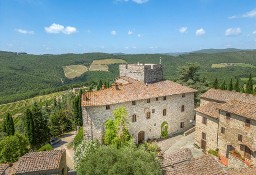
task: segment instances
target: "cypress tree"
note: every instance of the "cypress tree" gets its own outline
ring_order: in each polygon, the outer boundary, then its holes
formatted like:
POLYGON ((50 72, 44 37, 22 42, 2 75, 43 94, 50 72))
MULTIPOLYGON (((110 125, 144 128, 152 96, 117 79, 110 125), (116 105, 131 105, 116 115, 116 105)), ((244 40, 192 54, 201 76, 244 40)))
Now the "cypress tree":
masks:
POLYGON ((246 93, 251 94, 253 93, 253 87, 252 76, 250 73, 249 80, 247 81, 246 88, 246 93))
POLYGON ((35 145, 35 132, 34 123, 32 115, 32 112, 28 109, 27 108, 25 115, 25 127, 26 135, 28 139, 31 146, 34 147, 35 145))
POLYGON ((226 85, 225 80, 224 80, 221 86, 222 91, 223 90, 226 90, 227 89, 226 85))
POLYGON ((232 77, 229 84, 228 90, 231 91, 233 90, 233 82, 232 77))
POLYGON ((239 79, 237 79, 235 85, 234 84, 234 89, 236 92, 240 92, 240 90, 239 79))
POLYGON ((97 87, 97 90, 100 90, 101 89, 103 84, 102 81, 103 80, 100 80, 97 87))
POLYGON ((80 95, 79 95, 75 97, 73 104, 74 115, 75 121, 76 126, 82 126, 82 112, 81 103, 81 99, 80 95))
POLYGON ((5 118, 3 125, 3 131, 9 136, 14 135, 15 131, 14 124, 12 116, 8 113, 5 118))
POLYGON ((216 89, 220 88, 219 87, 218 79, 216 78, 213 84, 213 88, 216 89))

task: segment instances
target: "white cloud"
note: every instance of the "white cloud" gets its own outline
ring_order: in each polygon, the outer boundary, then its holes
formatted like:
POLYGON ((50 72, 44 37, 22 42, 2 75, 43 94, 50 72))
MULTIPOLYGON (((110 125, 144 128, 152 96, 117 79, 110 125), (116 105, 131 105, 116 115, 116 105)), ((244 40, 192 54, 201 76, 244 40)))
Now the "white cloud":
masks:
POLYGON ((242 17, 249 18, 256 17, 256 9, 254 9, 242 15, 242 17))
POLYGON ((21 29, 16 29, 16 31, 22 34, 32 34, 30 35, 34 34, 34 31, 32 31, 21 29))
POLYGON ((128 33, 128 35, 132 35, 133 33, 133 32, 129 30, 128 33))
POLYGON ((136 36, 140 38, 144 36, 141 34, 137 34, 138 35, 136 36))
POLYGON ((228 17, 229 19, 244 18, 252 18, 256 17, 256 9, 254 9, 252 10, 247 12, 242 15, 236 15, 228 17))
POLYGON ((181 27, 179 30, 180 33, 186 33, 187 31, 187 27, 181 27))
POLYGON ((138 4, 141 4, 146 3, 150 0, 131 0, 134 2, 138 4))
POLYGON ((241 33, 241 29, 239 28, 228 28, 227 30, 226 28, 225 35, 228 36, 232 36, 239 35, 241 33))
POLYGON ((117 33, 114 29, 112 32, 111 30, 111 35, 115 36, 116 34, 117 36, 117 33))
POLYGON ((206 32, 205 31, 203 28, 199 28, 201 29, 197 29, 196 32, 196 36, 201 36, 205 35, 206 32))
POLYGON ((59 34, 57 33, 61 33, 68 34, 66 35, 72 34, 78 31, 77 30, 75 27, 70 26, 64 27, 64 26, 59 24, 53 23, 51 26, 47 27, 45 27, 45 31, 48 33, 59 34))
POLYGON ((253 31, 252 34, 256 35, 256 31, 253 31))

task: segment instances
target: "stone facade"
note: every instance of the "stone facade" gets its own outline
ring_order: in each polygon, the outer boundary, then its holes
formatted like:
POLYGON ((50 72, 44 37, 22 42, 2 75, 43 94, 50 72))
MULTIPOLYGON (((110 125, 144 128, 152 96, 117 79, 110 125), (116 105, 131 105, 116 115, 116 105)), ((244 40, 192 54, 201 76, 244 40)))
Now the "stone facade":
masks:
POLYGON ((147 103, 147 99, 143 100, 139 100, 135 101, 135 105, 132 104, 132 102, 127 102, 115 104, 110 105, 110 109, 107 110, 105 105, 103 106, 97 106, 83 107, 83 113, 85 134, 85 138, 90 138, 97 139, 100 141, 102 141, 104 130, 104 124, 108 119, 112 117, 113 110, 119 107, 125 107, 128 113, 129 126, 129 130, 130 134, 134 136, 135 139, 138 143, 138 133, 142 131, 146 134, 144 140, 157 138, 161 138, 161 125, 165 120, 168 124, 168 132, 170 136, 178 133, 182 133, 193 126, 192 122, 191 122, 194 118, 194 93, 188 93, 184 95, 181 94, 169 96, 166 96, 166 100, 164 100, 164 97, 152 98, 150 99, 150 103, 147 103), (136 122, 132 122, 132 115, 136 115, 136 122), (146 112, 150 112, 150 117, 148 120, 146 117, 146 112), (163 110, 166 109, 166 116, 163 116, 163 110), (185 109, 183 112, 181 110, 183 104, 185 109), (180 123, 184 122, 184 124, 180 123), (184 125, 184 127, 180 127, 184 125))
POLYGON ((245 147, 249 147, 249 148, 251 152, 251 156, 250 160, 254 165, 256 162, 256 140, 255 136, 256 130, 256 121, 254 120, 250 120, 250 127, 245 127, 245 122, 246 118, 234 114, 230 114, 230 119, 226 119, 226 112, 222 111, 220 111, 219 122, 218 140, 219 140, 218 146, 219 148, 219 152, 221 156, 229 157, 229 151, 231 151, 231 149, 234 149, 241 154, 241 156, 246 158, 245 151, 245 147), (238 134, 242 135, 242 141, 238 141, 238 134), (225 133, 221 133, 221 128, 225 128, 225 133))
POLYGON ((163 79, 163 72, 162 65, 160 64, 121 64, 120 66, 119 64, 120 76, 122 77, 126 76, 145 83, 152 83, 160 81, 164 80, 163 79))
POLYGON ((195 139, 195 143, 200 147, 202 147, 202 139, 206 141, 206 150, 213 149, 211 150, 216 150, 218 147, 218 119, 214 118, 204 114, 197 112, 196 115, 196 126, 195 139), (202 133, 205 133, 206 135, 206 139, 203 139, 202 137, 202 133), (203 123, 203 118, 207 119, 206 120, 206 124, 203 123))

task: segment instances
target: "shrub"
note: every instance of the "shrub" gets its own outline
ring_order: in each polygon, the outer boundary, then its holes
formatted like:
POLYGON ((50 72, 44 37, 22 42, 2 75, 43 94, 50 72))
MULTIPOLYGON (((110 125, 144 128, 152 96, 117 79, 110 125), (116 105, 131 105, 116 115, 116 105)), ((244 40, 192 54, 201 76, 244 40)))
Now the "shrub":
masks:
POLYGON ((83 127, 81 127, 78 131, 78 132, 75 137, 73 142, 74 148, 75 149, 76 149, 78 145, 82 143, 83 139, 83 127))
POLYGON ((208 153, 213 155, 217 157, 218 157, 218 152, 219 151, 215 150, 210 149, 208 152, 208 153))
POLYGON ((168 138, 168 124, 165 120, 161 125, 161 137, 166 138, 168 138))
POLYGON ((160 147, 155 143, 157 142, 151 142, 153 143, 147 142, 142 144, 141 143, 140 148, 142 148, 147 151, 150 152, 154 153, 158 153, 160 151, 160 147))
POLYGON ((49 144, 47 144, 43 146, 39 149, 38 148, 38 152, 43 151, 48 151, 53 150, 53 147, 49 144))

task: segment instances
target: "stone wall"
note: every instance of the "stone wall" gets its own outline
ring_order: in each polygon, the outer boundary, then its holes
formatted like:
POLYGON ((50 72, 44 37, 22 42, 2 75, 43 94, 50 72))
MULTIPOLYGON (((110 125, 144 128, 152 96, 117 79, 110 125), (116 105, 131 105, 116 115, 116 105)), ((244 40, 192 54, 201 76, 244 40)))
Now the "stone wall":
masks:
MULTIPOLYGON (((84 120, 85 120, 88 115, 91 120, 92 134, 94 139, 99 139, 97 140, 102 141, 104 130, 104 123, 110 118, 112 118, 112 111, 118 107, 124 106, 128 113, 128 119, 130 122, 129 127, 129 131, 131 135, 133 135, 137 142, 138 133, 141 131, 145 131, 145 140, 150 139, 156 138, 160 138, 161 134, 161 125, 165 120, 168 124, 168 131, 170 136, 178 133, 182 133, 187 130, 194 126, 190 121, 194 119, 194 93, 188 93, 182 98, 182 94, 169 96, 166 97, 166 100, 163 100, 163 97, 159 97, 158 101, 154 98, 150 99, 150 103, 147 103, 147 100, 140 100, 136 101, 136 105, 132 105, 132 102, 128 102, 117 104, 110 105, 110 109, 106 111, 106 106, 101 106, 87 107, 84 109, 88 112, 85 113, 83 109, 83 116, 84 120), (146 119, 146 112, 151 111, 151 119, 146 119), (137 118, 137 122, 132 122, 132 115, 136 114, 137 118), (181 105, 185 105, 185 111, 181 112, 181 105), (167 109, 166 116, 163 116, 163 109, 167 109), (184 128, 180 128, 181 122, 184 122, 184 128), (152 114, 152 110, 156 111, 152 114)), ((85 122, 84 128, 88 127, 85 122)))
MULTIPOLYGON (((250 128, 245 127, 245 120, 246 118, 233 114, 231 114, 230 120, 226 120, 226 112, 222 111, 220 112, 219 121, 219 149, 220 153, 222 156, 226 156, 227 150, 227 145, 232 145, 244 158, 244 151, 240 149, 240 145, 246 145, 251 148, 255 149, 256 147, 256 140, 255 136, 256 130, 256 122, 255 120, 251 120, 250 124, 250 128), (225 127, 225 134, 221 134, 221 127, 225 127), (238 141, 238 134, 242 135, 242 142, 238 141)), ((251 159, 254 164, 256 163, 256 155, 254 151, 251 157, 251 158, 251 159)))
POLYGON ((246 168, 247 167, 248 169, 248 166, 241 160, 231 154, 230 155, 228 161, 228 168, 233 168, 237 169, 246 168))
POLYGON ((163 72, 162 65, 160 64, 121 64, 119 66, 120 76, 127 76, 134 79, 141 81, 145 83, 152 83, 160 81, 164 80, 163 79, 163 72))
POLYGON ((206 133, 206 149, 208 150, 210 149, 215 150, 217 147, 218 149, 218 120, 212 117, 210 117, 204 114, 197 112, 196 113, 196 125, 195 138, 195 142, 200 148, 201 146, 202 132, 206 133), (206 125, 202 123, 203 117, 207 118, 207 123, 206 125))

